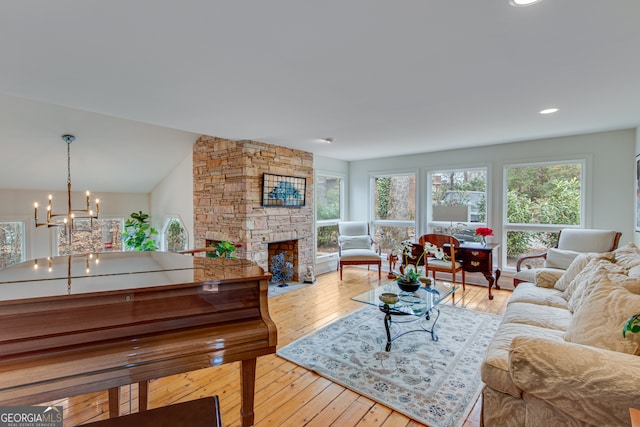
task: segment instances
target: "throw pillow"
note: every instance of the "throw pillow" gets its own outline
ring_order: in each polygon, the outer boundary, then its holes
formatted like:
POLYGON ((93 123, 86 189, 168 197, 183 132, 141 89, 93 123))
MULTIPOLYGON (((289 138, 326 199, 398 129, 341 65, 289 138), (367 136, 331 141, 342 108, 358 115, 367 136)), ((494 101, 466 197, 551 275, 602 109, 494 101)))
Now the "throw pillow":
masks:
POLYGON ((536 286, 540 287, 549 288, 553 288, 558 279, 565 273, 560 270, 555 270, 543 268, 544 269, 537 269, 535 276, 535 282, 536 286))
POLYGON ((580 273, 589 262, 594 259, 601 259, 608 260, 612 262, 614 261, 614 256, 613 252, 607 252, 605 253, 589 253, 579 254, 572 262, 566 270, 562 277, 558 279, 554 286, 554 288, 560 291, 565 291, 576 275, 580 273))
POLYGON ((553 268, 557 268, 565 270, 569 267, 572 262, 580 253, 575 251, 569 250, 565 250, 554 248, 548 249, 545 263, 545 267, 553 268))
POLYGON ((603 283, 596 287, 591 294, 587 296, 580 309, 575 312, 564 337, 566 341, 631 354, 640 355, 640 334, 627 334, 626 340, 622 334, 622 329, 628 318, 633 315, 640 312, 640 295, 633 294, 626 289, 614 283, 603 283))
POLYGON ((620 286, 635 294, 640 293, 640 280, 636 279, 630 278, 616 267, 611 267, 607 265, 599 265, 591 276, 584 283, 577 287, 574 293, 568 301, 568 308, 573 314, 578 310, 588 296, 602 283, 607 283, 620 286))
MULTIPOLYGON (((600 259, 594 259, 589 261, 587 265, 578 273, 567 287, 563 294, 563 298, 569 301, 578 287, 591 286, 599 280, 607 271, 617 273, 624 273, 626 270, 609 261, 600 259)), ((569 309, 573 312, 570 306, 569 309)))
POLYGON ((639 265, 640 265, 640 249, 634 243, 630 242, 614 251, 615 263, 624 267, 628 269, 631 269, 639 265))
POLYGON ((369 236, 365 235, 365 236, 341 237, 341 246, 343 250, 356 249, 364 249, 371 248, 371 241, 369 236))

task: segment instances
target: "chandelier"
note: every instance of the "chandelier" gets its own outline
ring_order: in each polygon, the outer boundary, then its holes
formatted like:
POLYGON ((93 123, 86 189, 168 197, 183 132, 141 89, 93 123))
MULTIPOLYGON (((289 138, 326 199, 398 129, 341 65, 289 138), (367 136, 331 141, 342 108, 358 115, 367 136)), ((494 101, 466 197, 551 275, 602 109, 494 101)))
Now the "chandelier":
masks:
POLYGON ((64 213, 54 213, 53 208, 53 198, 51 194, 48 196, 48 200, 46 217, 46 221, 39 222, 38 209, 38 202, 34 203, 35 213, 35 223, 36 227, 46 226, 51 227, 64 226, 69 238, 75 226, 75 219, 89 219, 92 226, 93 220, 98 218, 99 210, 99 199, 95 199, 95 212, 90 205, 90 192, 86 191, 86 201, 84 209, 72 209, 71 192, 72 187, 71 183, 70 166, 71 162, 70 149, 70 144, 75 140, 75 136, 67 134, 62 136, 62 140, 67 144, 67 211, 64 213))

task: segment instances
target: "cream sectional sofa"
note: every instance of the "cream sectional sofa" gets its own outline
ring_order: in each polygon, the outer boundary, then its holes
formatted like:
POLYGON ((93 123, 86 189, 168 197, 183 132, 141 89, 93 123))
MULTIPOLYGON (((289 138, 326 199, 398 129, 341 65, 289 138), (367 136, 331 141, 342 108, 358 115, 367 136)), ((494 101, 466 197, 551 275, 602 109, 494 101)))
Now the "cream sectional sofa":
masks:
POLYGON ((640 313, 640 249, 630 242, 612 252, 597 254, 578 254, 565 271, 556 272, 542 271, 537 274, 535 283, 526 282, 519 284, 513 293, 498 331, 489 347, 481 369, 483 383, 482 422, 485 427, 532 426, 538 427, 567 426, 630 426, 629 407, 640 408, 640 334, 627 334, 626 340, 622 335, 622 328, 627 318, 636 313, 640 313))

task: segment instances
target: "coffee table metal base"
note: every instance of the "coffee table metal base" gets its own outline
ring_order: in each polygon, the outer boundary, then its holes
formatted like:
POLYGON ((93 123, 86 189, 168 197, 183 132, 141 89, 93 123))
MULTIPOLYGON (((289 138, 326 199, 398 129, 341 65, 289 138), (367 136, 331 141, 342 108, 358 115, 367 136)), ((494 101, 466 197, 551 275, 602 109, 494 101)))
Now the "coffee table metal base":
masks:
POLYGON ((385 329, 387 340, 385 351, 388 353, 391 349, 392 342, 401 337, 407 334, 415 332, 427 332, 431 334, 431 337, 434 342, 438 342, 438 337, 435 331, 435 326, 438 320, 440 314, 440 310, 434 307, 433 310, 437 313, 434 321, 429 330, 426 326, 425 328, 424 322, 420 324, 421 329, 415 329, 399 333, 392 337, 391 334, 391 323, 408 323, 418 321, 430 320, 431 316, 431 310, 426 311, 424 315, 418 316, 395 310, 390 308, 388 304, 385 304, 379 307, 382 312, 385 313, 384 320, 385 329), (392 321, 392 315, 399 316, 412 316, 413 319, 405 321, 392 321))

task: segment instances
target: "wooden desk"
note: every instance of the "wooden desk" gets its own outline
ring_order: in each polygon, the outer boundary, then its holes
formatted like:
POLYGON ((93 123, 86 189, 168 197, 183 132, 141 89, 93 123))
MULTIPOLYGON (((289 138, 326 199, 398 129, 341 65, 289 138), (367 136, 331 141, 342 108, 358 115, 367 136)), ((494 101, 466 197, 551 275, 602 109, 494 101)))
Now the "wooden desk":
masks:
POLYGON ((0 271, 0 405, 29 405, 150 380, 161 377, 236 361, 241 361, 241 408, 242 426, 253 425, 256 357, 276 352, 276 328, 269 316, 267 297, 269 275, 250 260, 203 258, 163 252, 120 252, 87 256, 68 256, 28 261, 0 271))
POLYGON ((475 242, 465 242, 460 244, 460 247, 456 249, 456 258, 462 265, 465 272, 479 272, 483 274, 489 283, 488 292, 488 297, 491 301, 494 298, 491 292, 492 286, 499 290, 498 281, 502 271, 496 267, 494 271, 493 251, 498 249, 500 245, 496 243, 489 243, 485 245, 475 242))
POLYGON ((460 245, 456 252, 457 259, 462 262, 463 269, 467 272, 479 272, 483 274, 489 283, 488 292, 488 299, 494 299, 491 292, 492 286, 499 290, 498 281, 502 271, 496 267, 494 271, 493 252, 498 249, 500 245, 496 243, 489 243, 485 245, 474 242, 465 242, 460 245))

